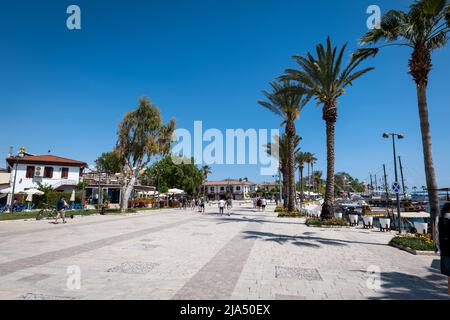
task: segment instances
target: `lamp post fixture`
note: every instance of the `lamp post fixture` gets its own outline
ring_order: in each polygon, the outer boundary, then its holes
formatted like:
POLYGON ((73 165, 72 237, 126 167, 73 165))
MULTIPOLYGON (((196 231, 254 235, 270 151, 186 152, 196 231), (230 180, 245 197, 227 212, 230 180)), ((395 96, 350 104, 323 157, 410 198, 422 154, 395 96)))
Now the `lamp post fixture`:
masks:
MULTIPOLYGON (((399 139, 397 140, 404 139, 404 135, 396 133, 384 133, 382 138, 388 139, 392 137, 393 150, 394 164, 395 180, 395 184, 399 185, 398 175, 397 166, 397 158, 396 151, 395 138, 399 139)), ((401 220, 400 205, 399 190, 397 190, 396 193, 397 210, 398 218, 398 223, 399 233, 401 233, 401 220)))
POLYGON ((24 158, 23 157, 25 154, 25 148, 23 147, 21 147, 19 151, 18 155, 15 156, 15 170, 14 179, 11 197, 10 206, 10 212, 13 213, 14 208, 13 203, 14 205, 15 191, 16 183, 18 167, 18 163, 20 158, 24 158))

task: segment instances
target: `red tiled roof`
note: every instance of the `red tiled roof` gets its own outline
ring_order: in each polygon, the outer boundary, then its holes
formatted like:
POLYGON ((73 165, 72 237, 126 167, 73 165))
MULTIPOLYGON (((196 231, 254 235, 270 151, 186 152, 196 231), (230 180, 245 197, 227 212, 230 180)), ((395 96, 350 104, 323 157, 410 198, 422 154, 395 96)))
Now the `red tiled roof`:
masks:
POLYGON ((58 165, 62 165, 80 167, 85 167, 88 165, 84 162, 60 157, 52 155, 26 155, 21 158, 6 158, 7 162, 12 166, 17 160, 18 163, 41 164, 58 165))

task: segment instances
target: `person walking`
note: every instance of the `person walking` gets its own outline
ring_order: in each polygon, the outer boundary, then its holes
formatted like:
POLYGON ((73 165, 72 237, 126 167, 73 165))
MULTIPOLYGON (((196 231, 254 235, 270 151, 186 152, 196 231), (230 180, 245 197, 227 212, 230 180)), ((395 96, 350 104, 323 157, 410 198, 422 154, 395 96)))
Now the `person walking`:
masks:
POLYGON ((261 201, 261 207, 263 212, 265 212, 265 211, 267 204, 267 200, 264 198, 262 198, 261 201))
POLYGON ((227 201, 227 210, 228 216, 231 216, 232 203, 232 199, 230 198, 228 198, 227 201))
POLYGON ((219 205, 220 214, 223 215, 224 213, 225 203, 226 202, 222 199, 220 200, 218 205, 219 205))
POLYGON ((200 210, 198 210, 202 213, 205 213, 205 199, 203 198, 201 198, 200 203, 200 210))
POLYGON ((64 197, 61 197, 56 206, 57 213, 55 221, 55 224, 58 224, 58 220, 60 216, 61 217, 64 224, 66 223, 65 216, 65 211, 67 207, 68 209, 68 205, 66 202, 64 197))

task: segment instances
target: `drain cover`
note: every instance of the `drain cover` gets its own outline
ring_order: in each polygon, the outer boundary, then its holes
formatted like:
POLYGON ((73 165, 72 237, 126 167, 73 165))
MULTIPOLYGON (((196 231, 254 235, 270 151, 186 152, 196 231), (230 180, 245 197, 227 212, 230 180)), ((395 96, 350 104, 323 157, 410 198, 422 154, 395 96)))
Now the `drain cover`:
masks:
POLYGON ((31 293, 25 294, 27 295, 22 296, 22 299, 27 300, 75 300, 75 298, 73 297, 56 296, 52 295, 37 294, 31 293))
POLYGON ((319 273, 317 269, 300 268, 294 267, 286 267, 276 266, 275 271, 275 276, 276 278, 285 279, 300 280, 313 281, 323 281, 323 280, 319 273))
POLYGON ((108 269, 107 272, 125 273, 128 274, 146 274, 149 272, 159 264, 152 263, 140 262, 125 262, 118 266, 108 269))

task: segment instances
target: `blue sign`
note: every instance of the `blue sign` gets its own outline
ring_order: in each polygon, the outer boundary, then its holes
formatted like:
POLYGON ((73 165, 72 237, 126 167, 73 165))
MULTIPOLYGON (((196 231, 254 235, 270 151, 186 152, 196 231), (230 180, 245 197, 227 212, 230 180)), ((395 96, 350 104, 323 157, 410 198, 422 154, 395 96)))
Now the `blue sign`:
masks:
POLYGON ((392 191, 395 193, 399 193, 401 187, 400 186, 398 182, 394 182, 392 185, 392 191))

